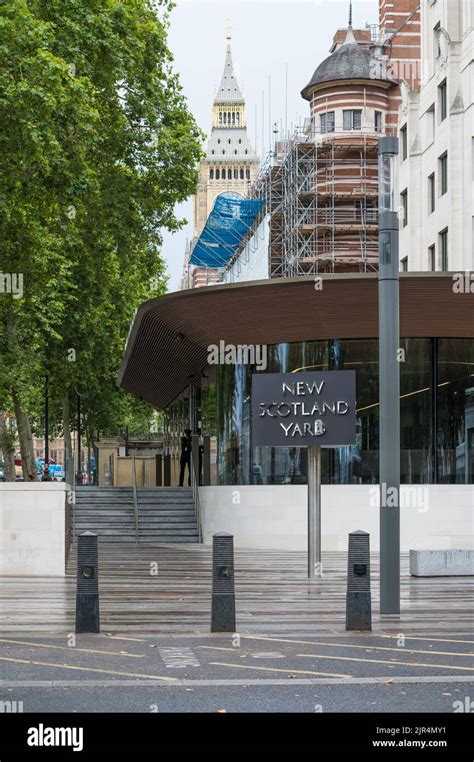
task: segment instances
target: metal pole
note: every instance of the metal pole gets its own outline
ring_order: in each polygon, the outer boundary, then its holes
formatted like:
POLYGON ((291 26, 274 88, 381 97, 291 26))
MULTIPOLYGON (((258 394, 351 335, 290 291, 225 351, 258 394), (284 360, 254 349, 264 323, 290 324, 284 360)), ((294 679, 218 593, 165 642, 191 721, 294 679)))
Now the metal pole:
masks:
POLYGON ((308 461, 308 578, 313 580, 316 576, 321 577, 321 447, 308 447, 307 451, 308 461), (318 565, 318 574, 316 574, 316 565, 318 565))
POLYGON ((81 413, 80 396, 78 392, 77 397, 77 452, 78 456, 77 467, 77 484, 80 485, 82 484, 82 469, 81 446, 81 413))
POLYGON ((48 376, 45 376, 44 403, 44 416, 45 420, 44 441, 44 463, 48 469, 49 467, 49 385, 49 381, 48 376))
POLYGON ((136 473, 135 450, 136 449, 132 449, 132 458, 131 462, 132 472, 132 488, 133 498, 134 514, 135 536, 135 542, 138 543, 139 535, 138 503, 137 492, 136 473))
POLYGON ((397 211, 398 192, 395 169, 398 156, 398 139, 393 137, 382 137, 379 144, 379 358, 380 505, 380 614, 400 614, 400 509, 399 505, 400 483, 400 378, 398 353, 400 348, 399 307, 399 221, 397 211))

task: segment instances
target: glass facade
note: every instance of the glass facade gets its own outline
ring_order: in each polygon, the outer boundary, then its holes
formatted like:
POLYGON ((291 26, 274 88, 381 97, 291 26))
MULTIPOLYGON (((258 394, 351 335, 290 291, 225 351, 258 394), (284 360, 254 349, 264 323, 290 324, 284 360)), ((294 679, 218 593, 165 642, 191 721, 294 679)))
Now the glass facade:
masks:
MULTIPOLYGON (((407 338, 401 341, 400 364, 401 483, 474 483, 474 341, 470 339, 407 338)), ((378 483, 379 466, 378 339, 338 340, 326 341, 303 342, 268 346, 267 372, 356 369, 357 379, 357 443, 353 446, 322 450, 323 483, 340 484, 378 483)), ((212 427, 217 437, 217 483, 222 484, 275 484, 306 483, 306 450, 302 448, 252 448, 250 401, 252 366, 223 365, 218 367, 216 385, 213 394, 216 409, 212 427)))

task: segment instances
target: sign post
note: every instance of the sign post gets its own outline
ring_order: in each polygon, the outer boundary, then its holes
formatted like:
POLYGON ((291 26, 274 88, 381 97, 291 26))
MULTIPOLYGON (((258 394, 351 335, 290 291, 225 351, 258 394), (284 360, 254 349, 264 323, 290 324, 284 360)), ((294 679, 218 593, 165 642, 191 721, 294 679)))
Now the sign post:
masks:
POLYGON ((290 447, 308 447, 308 578, 321 577, 321 448, 355 444, 356 438, 356 375, 354 370, 338 371, 268 374, 254 374, 252 378, 252 432, 253 446, 290 447))
POLYGON ((308 471, 308 578, 312 579, 321 576, 321 447, 317 446, 309 446, 307 454, 308 471), (318 572, 316 575, 316 565, 318 572))

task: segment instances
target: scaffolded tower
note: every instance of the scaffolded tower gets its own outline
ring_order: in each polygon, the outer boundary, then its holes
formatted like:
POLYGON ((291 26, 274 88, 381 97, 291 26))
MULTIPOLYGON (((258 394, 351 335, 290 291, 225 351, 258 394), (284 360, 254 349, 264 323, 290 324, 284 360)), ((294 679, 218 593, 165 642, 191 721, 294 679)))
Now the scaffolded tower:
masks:
POLYGON ((366 272, 378 268, 378 140, 386 130, 389 111, 389 93, 395 83, 385 76, 369 33, 353 32, 350 20, 348 29, 337 33, 331 55, 320 64, 301 94, 311 104, 311 118, 287 140, 278 144, 252 189, 256 195, 265 199, 265 207, 270 217, 270 277, 282 277, 342 272, 366 272))
POLYGON ((286 144, 277 161, 273 158, 263 170, 256 182, 254 189, 256 196, 265 200, 265 206, 270 216, 270 265, 271 277, 284 277, 343 271, 356 271, 365 272, 376 269, 378 253, 378 210, 377 206, 378 184, 377 154, 378 150, 378 136, 366 134, 331 134, 325 137, 308 130, 298 130, 286 144))

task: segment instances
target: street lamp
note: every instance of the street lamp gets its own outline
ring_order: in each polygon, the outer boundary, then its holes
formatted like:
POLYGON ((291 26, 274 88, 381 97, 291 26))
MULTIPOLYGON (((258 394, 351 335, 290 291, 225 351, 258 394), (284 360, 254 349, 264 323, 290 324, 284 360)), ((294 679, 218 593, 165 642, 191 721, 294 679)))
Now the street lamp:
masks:
POLYGON ((398 137, 383 136, 379 142, 379 361, 379 428, 380 470, 380 614, 400 614, 400 609, 400 394, 399 351, 400 347, 399 290, 399 228, 398 205, 398 137))

